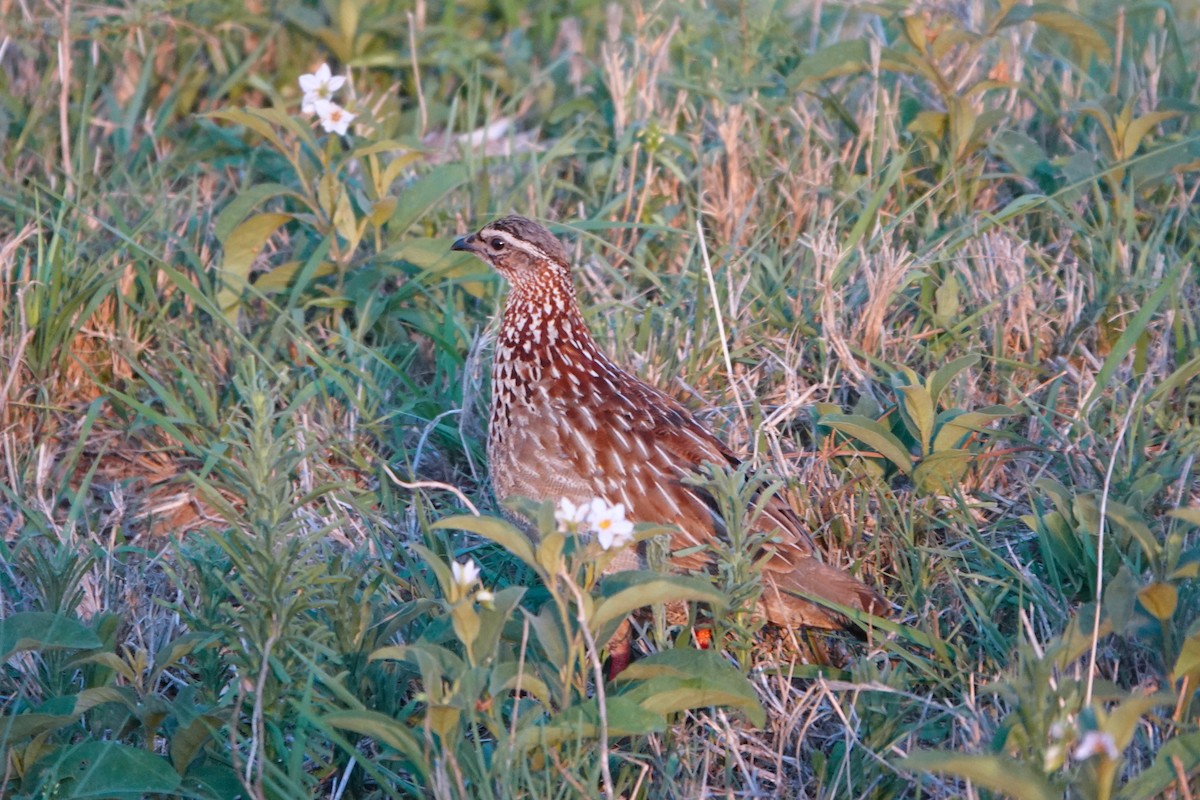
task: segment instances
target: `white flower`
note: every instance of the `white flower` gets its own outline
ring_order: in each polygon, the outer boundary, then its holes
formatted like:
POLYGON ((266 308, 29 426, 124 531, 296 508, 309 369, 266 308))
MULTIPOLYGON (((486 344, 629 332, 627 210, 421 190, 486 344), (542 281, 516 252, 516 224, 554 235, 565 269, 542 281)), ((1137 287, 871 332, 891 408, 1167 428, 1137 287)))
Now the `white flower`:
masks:
POLYGON ((314 107, 323 128, 328 133, 335 133, 339 135, 346 135, 350 122, 357 116, 338 105, 326 100, 319 100, 314 103, 314 107))
POLYGON ((301 75, 299 79, 299 85, 304 93, 301 109, 303 113, 313 113, 317 111, 316 105, 318 101, 330 101, 332 96, 346 81, 345 76, 332 76, 328 64, 322 63, 315 73, 301 75))
POLYGON ((493 592, 485 589, 481 589, 476 593, 474 598, 477 603, 490 607, 490 605, 495 601, 495 596, 493 592))
POLYGON ((577 505, 568 498, 562 497, 555 511, 555 519, 561 532, 568 532, 576 529, 587 522, 590 508, 587 502, 577 505))
POLYGON ((476 563, 472 559, 468 559, 462 563, 455 561, 451 563, 451 571, 454 583, 464 588, 470 587, 479 579, 480 571, 476 563))
POLYGON ((610 505, 600 498, 591 500, 587 521, 595 532, 602 549, 607 550, 621 548, 633 540, 633 523, 625 518, 625 509, 623 503, 610 505))
POLYGON ((1083 737, 1072 754, 1076 760, 1085 760, 1099 754, 1111 760, 1118 758, 1120 754, 1113 737, 1109 734, 1101 731, 1089 731, 1083 737))

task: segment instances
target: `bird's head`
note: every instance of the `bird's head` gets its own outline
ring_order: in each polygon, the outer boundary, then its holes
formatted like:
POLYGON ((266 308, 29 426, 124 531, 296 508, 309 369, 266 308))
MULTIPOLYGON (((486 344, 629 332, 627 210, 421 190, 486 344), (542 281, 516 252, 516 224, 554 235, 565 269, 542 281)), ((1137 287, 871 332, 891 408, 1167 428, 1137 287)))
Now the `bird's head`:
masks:
POLYGON ((542 226, 526 218, 514 215, 499 219, 486 225, 477 232, 456 240, 450 249, 471 253, 488 264, 515 286, 543 280, 553 275, 565 276, 569 273, 566 250, 558 239, 542 226))

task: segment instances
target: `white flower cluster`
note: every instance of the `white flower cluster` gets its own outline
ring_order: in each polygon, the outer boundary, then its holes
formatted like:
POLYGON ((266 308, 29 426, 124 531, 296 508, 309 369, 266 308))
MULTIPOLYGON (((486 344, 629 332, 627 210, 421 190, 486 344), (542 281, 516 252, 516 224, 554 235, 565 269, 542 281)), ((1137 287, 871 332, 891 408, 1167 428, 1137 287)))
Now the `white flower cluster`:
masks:
MULTIPOLYGON (((453 581, 464 590, 469 590, 480 578, 480 570, 476 562, 472 559, 468 559, 462 562, 455 561, 451 562, 451 572, 453 581)), ((484 604, 491 603, 495 598, 494 594, 488 590, 482 588, 474 594, 474 601, 484 604)))
POLYGON ((316 114, 325 132, 346 135, 350 124, 357 115, 350 112, 332 101, 332 95, 346 83, 346 76, 333 76, 328 64, 322 63, 315 73, 300 75, 299 84, 304 94, 301 107, 302 112, 308 114, 316 114))
POLYGON ((625 508, 623 503, 610 504, 600 498, 594 498, 590 501, 577 505, 567 498, 561 498, 555 513, 555 518, 562 532, 577 531, 592 531, 603 550, 620 549, 633 541, 633 522, 625 518, 625 508))

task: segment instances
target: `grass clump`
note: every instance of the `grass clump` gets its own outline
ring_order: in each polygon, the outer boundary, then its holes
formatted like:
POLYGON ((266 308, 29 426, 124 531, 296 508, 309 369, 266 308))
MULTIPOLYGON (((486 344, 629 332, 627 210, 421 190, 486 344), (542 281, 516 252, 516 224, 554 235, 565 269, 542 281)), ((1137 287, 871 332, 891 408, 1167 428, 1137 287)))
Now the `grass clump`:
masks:
MULTIPOLYGON (((13 11, 0 63, 0 646, 4 796, 501 797, 899 796, 1185 797, 1198 792, 1198 432, 1196 37, 1200 19, 1189 5, 1085 2, 1070 10, 1006 2, 891 7, 740 5, 514 7, 285 4, 265 11, 216 1, 131 14, 23 6, 13 11), (695 409, 795 506, 834 560, 871 580, 898 608, 867 642, 820 640, 830 666, 793 663, 746 612, 756 592, 749 541, 731 541, 716 582, 650 573, 601 581, 588 542, 560 531, 551 509, 528 509, 542 536, 533 541, 500 520, 487 487, 485 370, 499 281, 446 251, 455 235, 510 211, 554 221, 569 240, 589 324, 613 357, 695 409), (697 651, 660 625, 646 635, 647 657, 619 682, 598 675, 605 640, 633 607, 682 599, 706 604, 722 647, 697 651), (347 136, 328 133, 302 112, 298 77, 327 60, 350 79, 334 98, 356 116, 347 136)), ((707 476, 732 509, 761 487, 744 476, 707 476)))

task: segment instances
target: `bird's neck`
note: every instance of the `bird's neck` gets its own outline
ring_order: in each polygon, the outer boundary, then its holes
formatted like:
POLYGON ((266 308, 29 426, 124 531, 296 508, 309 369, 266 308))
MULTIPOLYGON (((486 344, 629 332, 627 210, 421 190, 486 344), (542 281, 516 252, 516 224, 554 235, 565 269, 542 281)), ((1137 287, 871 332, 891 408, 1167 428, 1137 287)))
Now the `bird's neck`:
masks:
POLYGON ((596 358, 603 358, 581 315, 576 299, 574 288, 569 276, 551 273, 539 276, 539 281, 514 282, 506 301, 497 347, 497 360, 554 361, 557 355, 573 351, 577 353, 584 352, 596 358))

